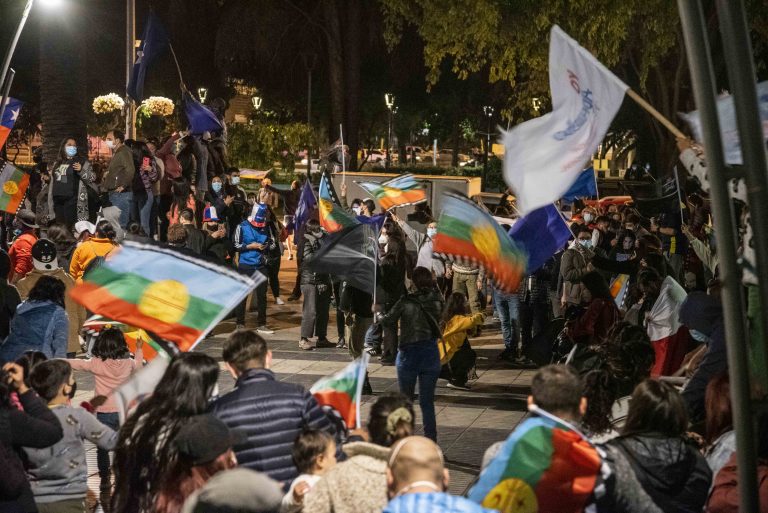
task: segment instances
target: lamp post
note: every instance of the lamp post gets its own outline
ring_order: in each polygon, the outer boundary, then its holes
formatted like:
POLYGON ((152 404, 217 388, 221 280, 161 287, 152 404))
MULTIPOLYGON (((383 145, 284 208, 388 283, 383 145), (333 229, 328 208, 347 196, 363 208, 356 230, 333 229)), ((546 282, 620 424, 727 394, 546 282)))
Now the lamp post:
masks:
POLYGON ((487 177, 489 158, 490 147, 491 141, 491 120, 495 109, 491 106, 484 106, 483 111, 487 119, 486 145, 485 150, 485 155, 483 173, 483 185, 485 185, 487 177))
MULTIPOLYGON (((0 102, 0 119, 2 119, 8 99, 10 88, 10 79, 6 85, 11 62, 16 47, 28 17, 34 4, 34 0, 27 0, 18 25, 5 56, 0 74, 0 90, 2 90, 2 99, 0 102)), ((58 3, 58 1, 52 0, 47 0, 42 3, 52 6, 58 3)))
POLYGON ((197 92, 198 96, 202 104, 203 103, 204 104, 206 100, 208 91, 207 88, 203 87, 198 87, 197 92))
POLYGON ((262 104, 263 99, 261 97, 257 96, 253 96, 251 99, 252 105, 257 112, 260 108, 262 104))
POLYGON ((386 148, 385 171, 389 171, 391 164, 390 146, 392 126, 392 121, 393 109, 395 102, 395 96, 390 93, 385 93, 385 103, 387 107, 388 111, 388 126, 386 144, 386 148))
MULTIPOLYGON (((136 57, 135 20, 135 0, 126 0, 126 85, 130 82, 136 57)), ((126 94, 125 100, 126 110, 126 128, 125 132, 126 138, 135 138, 136 112, 136 105, 132 98, 126 94)))

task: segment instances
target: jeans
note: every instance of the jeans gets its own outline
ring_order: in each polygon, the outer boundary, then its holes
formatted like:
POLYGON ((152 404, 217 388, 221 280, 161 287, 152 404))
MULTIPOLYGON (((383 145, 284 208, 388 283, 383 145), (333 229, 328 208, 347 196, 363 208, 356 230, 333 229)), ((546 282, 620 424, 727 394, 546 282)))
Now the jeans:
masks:
MULTIPOLYGON (((101 449, 97 449, 97 465, 100 478, 102 483, 109 482, 111 470, 110 456, 109 451, 101 449)), ((97 412, 96 415, 98 421, 116 431, 119 429, 119 417, 118 413, 107 413, 97 412)))
POLYGON ((511 351, 516 351, 518 344, 519 301, 516 293, 510 294, 506 294, 494 289, 493 294, 495 304, 497 308, 501 324, 502 336, 506 350, 511 351))
MULTIPOLYGON (((255 289, 255 298, 257 302, 257 327, 266 326, 267 294, 268 280, 266 267, 254 268, 252 267, 239 265, 238 270, 251 274, 258 271, 263 275, 264 279, 255 289)), ((245 325, 245 318, 247 297, 235 308, 236 322, 239 325, 245 325)))
POLYGON ((139 200, 140 216, 140 223, 144 232, 147 236, 151 236, 154 231, 151 226, 153 218, 151 214, 154 206, 154 197, 151 190, 145 193, 139 200))
POLYGON ((129 221, 131 210, 131 205, 133 194, 131 191, 126 191, 122 192, 109 192, 109 202, 120 210, 119 223, 122 228, 126 229, 129 221))
POLYGON ((311 338, 314 334, 320 339, 326 338, 331 298, 331 286, 327 284, 316 285, 310 284, 303 284, 301 287, 304 298, 302 307, 301 338, 311 338))
POLYGON ((419 391, 419 402, 421 410, 425 436, 436 442, 437 441, 436 420, 434 401, 436 386, 441 369, 439 351, 435 339, 402 345, 398 352, 396 363, 398 381, 400 392, 413 400, 418 379, 419 391))

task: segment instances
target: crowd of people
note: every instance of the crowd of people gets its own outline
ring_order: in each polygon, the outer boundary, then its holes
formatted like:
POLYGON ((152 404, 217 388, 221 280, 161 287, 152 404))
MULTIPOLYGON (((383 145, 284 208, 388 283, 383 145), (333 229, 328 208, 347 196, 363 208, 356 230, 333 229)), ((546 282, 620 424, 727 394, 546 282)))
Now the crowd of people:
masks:
MULTIPOLYGON (((529 402, 570 424, 599 447, 612 476, 593 498, 598 511, 737 511, 737 473, 717 257, 705 189, 685 195, 686 214, 676 209, 646 215, 630 204, 578 203, 569 224, 573 239, 525 278, 516 292, 498 290, 482 268, 440 259, 431 249, 439 224, 427 204, 417 204, 411 213, 378 212, 374 200, 349 199, 342 185, 339 205, 360 220, 380 226, 376 295, 356 287, 338 276, 314 272, 312 264, 327 236, 314 211, 302 225, 295 223, 302 185, 297 181, 284 190, 263 179, 257 192, 242 189, 238 169, 226 167, 225 150, 215 141, 176 133, 165 141, 132 141, 115 129, 105 138, 114 155, 103 173, 78 152, 78 140, 66 139, 50 172, 41 172, 38 189, 13 219, 14 234, 7 251, 0 252, 0 293, 0 362, 6 362, 0 376, 0 457, 9 471, 0 488, 0 511, 84 512, 87 475, 84 440, 96 444, 102 505, 115 513, 205 511, 360 512, 485 511, 478 502, 446 494, 449 478, 438 442, 434 392, 440 378, 451 388, 470 391, 477 357, 470 340, 486 329, 486 313, 499 321, 504 348, 497 358, 508 368, 537 369, 529 402), (124 240, 165 245, 175 251, 265 277, 251 297, 232 312, 237 329, 227 338, 221 358, 236 384, 233 392, 218 394, 219 366, 214 358, 198 352, 176 354, 153 392, 121 424, 112 392, 144 364, 142 343, 131 353, 119 328, 105 329, 87 344, 80 343, 86 312, 66 294, 124 240), (271 367, 268 290, 277 306, 285 304, 280 292, 281 261, 296 258, 298 276, 288 301, 303 299, 298 349, 339 348, 358 358, 366 351, 383 365, 395 365, 400 393, 378 395, 364 429, 351 431, 299 385, 278 381, 271 367), (80 406, 71 404, 77 387, 73 370, 94 374, 94 399, 80 406), (417 396, 424 437, 415 436, 417 396), (246 329, 248 304, 255 310, 255 327, 246 329), (328 330, 335 312, 336 340, 328 330)), ((768 508, 768 447, 759 446, 761 499, 768 508)), ((768 440, 767 423, 760 420, 760 440, 768 440)), ((499 445, 489 447, 485 460, 491 463, 499 445)), ((362 393, 374 393, 366 375, 362 393)), ((687 147, 682 161, 695 167, 687 147)))

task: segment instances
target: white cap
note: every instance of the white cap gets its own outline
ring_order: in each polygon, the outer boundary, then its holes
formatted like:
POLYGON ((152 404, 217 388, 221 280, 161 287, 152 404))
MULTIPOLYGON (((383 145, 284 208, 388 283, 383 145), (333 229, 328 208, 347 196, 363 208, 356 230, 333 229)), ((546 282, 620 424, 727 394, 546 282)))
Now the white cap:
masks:
POLYGON ((79 239, 83 232, 88 232, 92 235, 95 234, 96 228, 94 224, 87 221, 78 221, 74 226, 77 238, 79 239))

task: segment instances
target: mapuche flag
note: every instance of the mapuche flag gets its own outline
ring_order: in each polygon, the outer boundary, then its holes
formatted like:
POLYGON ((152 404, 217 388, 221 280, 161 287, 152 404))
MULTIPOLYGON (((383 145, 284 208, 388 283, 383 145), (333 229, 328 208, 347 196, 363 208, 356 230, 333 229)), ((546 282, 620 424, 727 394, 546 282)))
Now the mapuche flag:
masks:
POLYGON ((577 179, 603 139, 623 100, 627 86, 559 27, 555 24, 550 31, 549 64, 549 76, 553 110, 549 113, 522 123, 502 135, 505 148, 504 179, 516 195, 518 208, 523 215, 560 199, 577 179))
POLYGON ((14 126, 24 102, 22 102, 13 98, 8 98, 5 109, 3 113, 2 120, 0 120, 0 148, 3 147, 14 126))
POLYGON ((259 274, 250 276, 165 248, 129 242, 125 242, 122 247, 110 253, 102 265, 97 266, 85 274, 83 283, 71 290, 71 298, 94 313, 146 330, 176 344, 181 351, 189 351, 222 319, 240 303, 265 278, 259 274))
POLYGON ((596 448, 578 433, 548 418, 532 417, 523 422, 506 440, 496 456, 480 475, 478 481, 468 494, 469 499, 486 507, 507 513, 544 512, 581 513, 593 502, 595 489, 601 474, 602 459, 596 448))
POLYGON ((355 182, 378 201, 380 206, 383 210, 387 211, 393 208, 416 204, 427 201, 426 191, 422 185, 418 183, 413 175, 409 174, 404 174, 382 183, 368 182, 355 182))
POLYGON ((329 233, 333 233, 354 225, 359 224, 354 216, 344 211, 339 205, 334 202, 331 188, 332 186, 326 174, 323 174, 320 181, 318 199, 319 197, 319 220, 323 228, 329 233))
POLYGON ((492 217, 471 200, 457 193, 443 193, 442 208, 437 227, 437 234, 433 239, 433 251, 448 260, 463 262, 483 267, 492 278, 497 288, 509 292, 516 291, 525 272, 527 264, 525 251, 515 243, 492 217))
POLYGON ((330 376, 321 379, 312 386, 310 391, 319 404, 331 407, 337 411, 344 420, 347 427, 360 427, 360 405, 364 380, 370 355, 364 352, 362 356, 353 361, 340 371, 330 376))
POLYGON ((0 172, 0 187, 3 187, 0 191, 0 210, 10 213, 16 213, 20 205, 23 200, 29 185, 29 175, 14 166, 7 161, 0 172))

